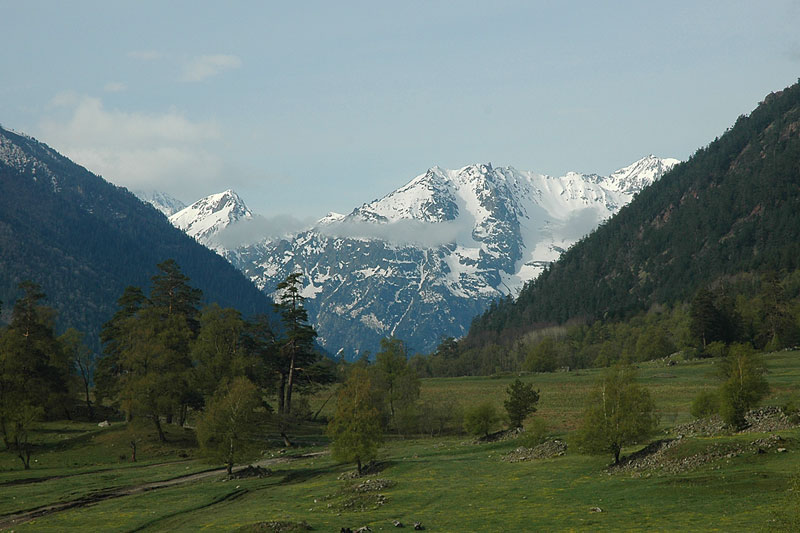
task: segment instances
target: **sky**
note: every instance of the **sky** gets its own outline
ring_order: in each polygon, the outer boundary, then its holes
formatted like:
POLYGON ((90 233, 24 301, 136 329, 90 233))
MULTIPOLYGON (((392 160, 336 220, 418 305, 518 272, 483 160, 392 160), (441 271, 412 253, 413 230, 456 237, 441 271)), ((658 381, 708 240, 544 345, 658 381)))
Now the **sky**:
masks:
POLYGON ((739 115, 749 113, 767 94, 797 82, 800 73, 800 1, 671 1, 667 2, 525 1, 271 2, 267 1, 38 1, 0 0, 0 126, 33 136, 110 181, 133 190, 160 190, 188 203, 212 193, 234 188, 256 214, 304 223, 332 212, 344 213, 387 194, 434 165, 452 169, 483 162, 558 176, 570 171, 607 174, 649 154, 684 159, 725 131, 739 115))

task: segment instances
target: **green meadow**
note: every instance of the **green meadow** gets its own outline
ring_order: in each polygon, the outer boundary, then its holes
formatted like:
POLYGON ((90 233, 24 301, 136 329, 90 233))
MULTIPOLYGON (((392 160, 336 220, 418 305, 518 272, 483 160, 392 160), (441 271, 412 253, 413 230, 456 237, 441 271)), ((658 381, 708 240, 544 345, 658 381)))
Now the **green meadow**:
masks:
MULTIPOLYGON (((120 422, 104 429, 89 423, 60 422, 43 424, 34 436, 37 443, 30 471, 22 470, 20 460, 7 452, 0 453, 0 524, 14 531, 256 531, 254 524, 271 521, 305 522, 317 532, 368 526, 374 531, 395 529, 391 521, 400 520, 409 530, 417 520, 429 531, 757 531, 792 530, 783 520, 797 510, 800 499, 788 490, 800 470, 800 428, 778 431, 785 453, 772 449, 725 455, 676 474, 657 469, 631 473, 606 471, 612 457, 583 455, 571 448, 561 457, 512 463, 501 458, 520 445, 514 439, 478 444, 465 435, 403 438, 390 434, 379 455, 378 472, 356 479, 344 479, 354 466, 335 463, 325 452, 322 424, 303 426, 302 445, 283 451, 276 446, 265 451, 260 463, 271 471, 268 477, 227 480, 218 465, 209 465, 199 459, 191 430, 171 427, 167 445, 157 445, 154 433, 138 435, 137 462, 130 462, 130 435, 120 422), (59 504, 63 506, 21 523, 11 522, 14 514, 59 504), (378 480, 375 490, 364 490, 365 479, 378 480)), ((712 360, 699 360, 668 366, 662 362, 641 363, 638 379, 650 389, 660 413, 663 438, 672 426, 691 421, 688 408, 698 391, 717 385, 712 360)), ((522 375, 523 381, 535 383, 541 398, 535 417, 543 419, 554 436, 570 441, 570 432, 578 426, 588 393, 601 370, 522 375)), ((518 375, 481 378, 423 379, 421 401, 447 401, 463 407, 488 399, 501 407, 506 388, 518 375)), ((800 351, 766 355, 771 393, 762 405, 783 405, 796 398, 800 371, 800 351)), ((668 453, 677 458, 723 447, 747 446, 772 434, 745 433, 712 437, 686 437, 668 453)), ((625 456, 643 447, 624 449, 625 456)))

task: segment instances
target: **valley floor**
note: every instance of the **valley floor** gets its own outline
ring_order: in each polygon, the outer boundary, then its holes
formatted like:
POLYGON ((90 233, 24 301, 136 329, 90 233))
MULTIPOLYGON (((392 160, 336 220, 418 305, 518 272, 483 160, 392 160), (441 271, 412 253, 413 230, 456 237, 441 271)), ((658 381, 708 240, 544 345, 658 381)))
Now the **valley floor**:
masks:
MULTIPOLYGON (((787 490, 800 471, 800 429, 708 436, 685 436, 651 464, 638 470, 607 471, 610 457, 589 457, 570 449, 564 456, 512 463, 503 457, 518 447, 514 439, 479 445, 467 437, 389 439, 379 456, 379 470, 359 479, 350 479, 351 466, 334 463, 321 446, 304 446, 292 460, 278 453, 266 454, 262 462, 270 471, 268 477, 232 480, 193 457, 190 440, 176 428, 166 449, 143 447, 141 462, 128 463, 124 429, 113 426, 102 430, 91 424, 62 423, 45 426, 50 444, 40 450, 30 471, 22 471, 16 458, 0 452, 0 526, 20 531, 229 531, 266 521, 305 522, 316 531, 336 531, 368 525, 374 531, 395 529, 391 521, 398 520, 408 528, 420 521, 428 531, 769 531, 792 528, 781 520, 799 510, 800 499, 787 490), (14 513, 77 501, 84 502, 19 523, 10 522, 14 513), (117 497, 101 498, 116 490, 117 497)), ((662 414, 663 429, 688 421, 688 408, 697 389, 714 384, 712 364, 702 361, 667 367, 660 363, 642 364, 641 378, 652 390, 662 414)), ((541 386, 542 407, 537 415, 546 418, 554 431, 569 442, 568 428, 574 426, 580 402, 574 398, 596 377, 596 371, 586 371, 577 376, 566 374, 531 375, 524 378, 541 386)), ((466 398, 479 388, 485 397, 501 398, 510 377, 430 380, 423 383, 423 398, 457 393, 466 398)), ((765 404, 780 405, 794 393, 800 372, 800 351, 768 355, 772 393, 765 404)), ((624 450, 625 455, 638 451, 641 446, 624 450)))

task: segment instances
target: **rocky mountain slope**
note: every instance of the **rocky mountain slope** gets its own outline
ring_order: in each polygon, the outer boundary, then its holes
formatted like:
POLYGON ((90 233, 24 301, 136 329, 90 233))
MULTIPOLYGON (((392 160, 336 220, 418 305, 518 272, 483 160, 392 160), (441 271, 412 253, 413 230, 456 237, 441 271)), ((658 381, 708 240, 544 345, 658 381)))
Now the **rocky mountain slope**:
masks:
POLYGON ((0 298, 3 302, 4 319, 18 294, 17 283, 29 279, 40 284, 47 295, 47 304, 57 308, 59 327, 73 326, 87 332, 87 342, 95 341, 101 326, 116 310, 116 302, 127 285, 147 287, 158 263, 170 258, 175 259, 194 286, 202 290, 206 301, 234 307, 249 315, 257 312, 272 313, 271 302, 225 260, 196 242, 170 224, 164 216, 123 188, 114 186, 34 139, 0 128, 0 298))
POLYGON ((539 322, 565 322, 573 318, 622 317, 657 305, 689 300, 699 288, 749 272, 789 272, 800 267, 800 82, 768 96, 748 115, 741 115, 731 128, 641 194, 600 229, 569 250, 546 273, 524 289, 515 301, 505 301, 473 322, 467 341, 471 345, 508 341, 529 330, 531 324, 539 322))
MULTIPOLYGON (((473 317, 485 310, 494 299, 515 294, 567 248, 630 201, 635 194, 658 178, 679 161, 649 156, 608 176, 569 173, 558 178, 484 163, 453 170, 434 167, 397 190, 346 215, 331 213, 313 228, 293 236, 221 252, 261 289, 269 294, 288 273, 303 271, 308 309, 326 350, 353 358, 366 351, 375 351, 381 337, 393 335, 406 341, 413 350, 431 351, 443 337, 464 335, 473 317)), ((190 217, 188 209, 170 218, 182 228, 204 228, 194 233, 201 242, 213 241, 213 234, 233 221, 226 213, 250 213, 242 204, 235 207, 214 195, 195 204, 225 206, 211 216, 196 208, 197 218, 190 217)), ((222 196, 233 198, 229 190, 222 196)))
POLYGON ((138 190, 136 191, 132 191, 139 199, 151 205, 168 217, 187 207, 183 202, 165 193, 158 191, 148 191, 138 190))

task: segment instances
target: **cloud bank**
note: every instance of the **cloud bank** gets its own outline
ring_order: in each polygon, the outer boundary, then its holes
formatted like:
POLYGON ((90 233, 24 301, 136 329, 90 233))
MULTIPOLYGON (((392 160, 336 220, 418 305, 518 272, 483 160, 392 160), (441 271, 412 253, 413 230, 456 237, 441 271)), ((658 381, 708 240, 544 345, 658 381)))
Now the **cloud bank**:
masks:
POLYGON ((213 122, 193 121, 174 111, 158 114, 133 113, 106 109, 99 98, 60 95, 53 99, 53 105, 66 112, 65 118, 44 120, 40 125, 42 135, 54 148, 90 170, 117 184, 133 190, 159 190, 178 196, 193 196, 192 192, 212 183, 222 175, 222 159, 212 152, 213 142, 220 137, 219 129, 213 122))
POLYGON ((280 215, 269 217, 256 215, 251 219, 241 220, 224 228, 215 236, 214 241, 228 249, 233 249, 254 244, 266 240, 276 239, 298 233, 312 227, 314 222, 313 218, 299 219, 290 215, 280 215))

